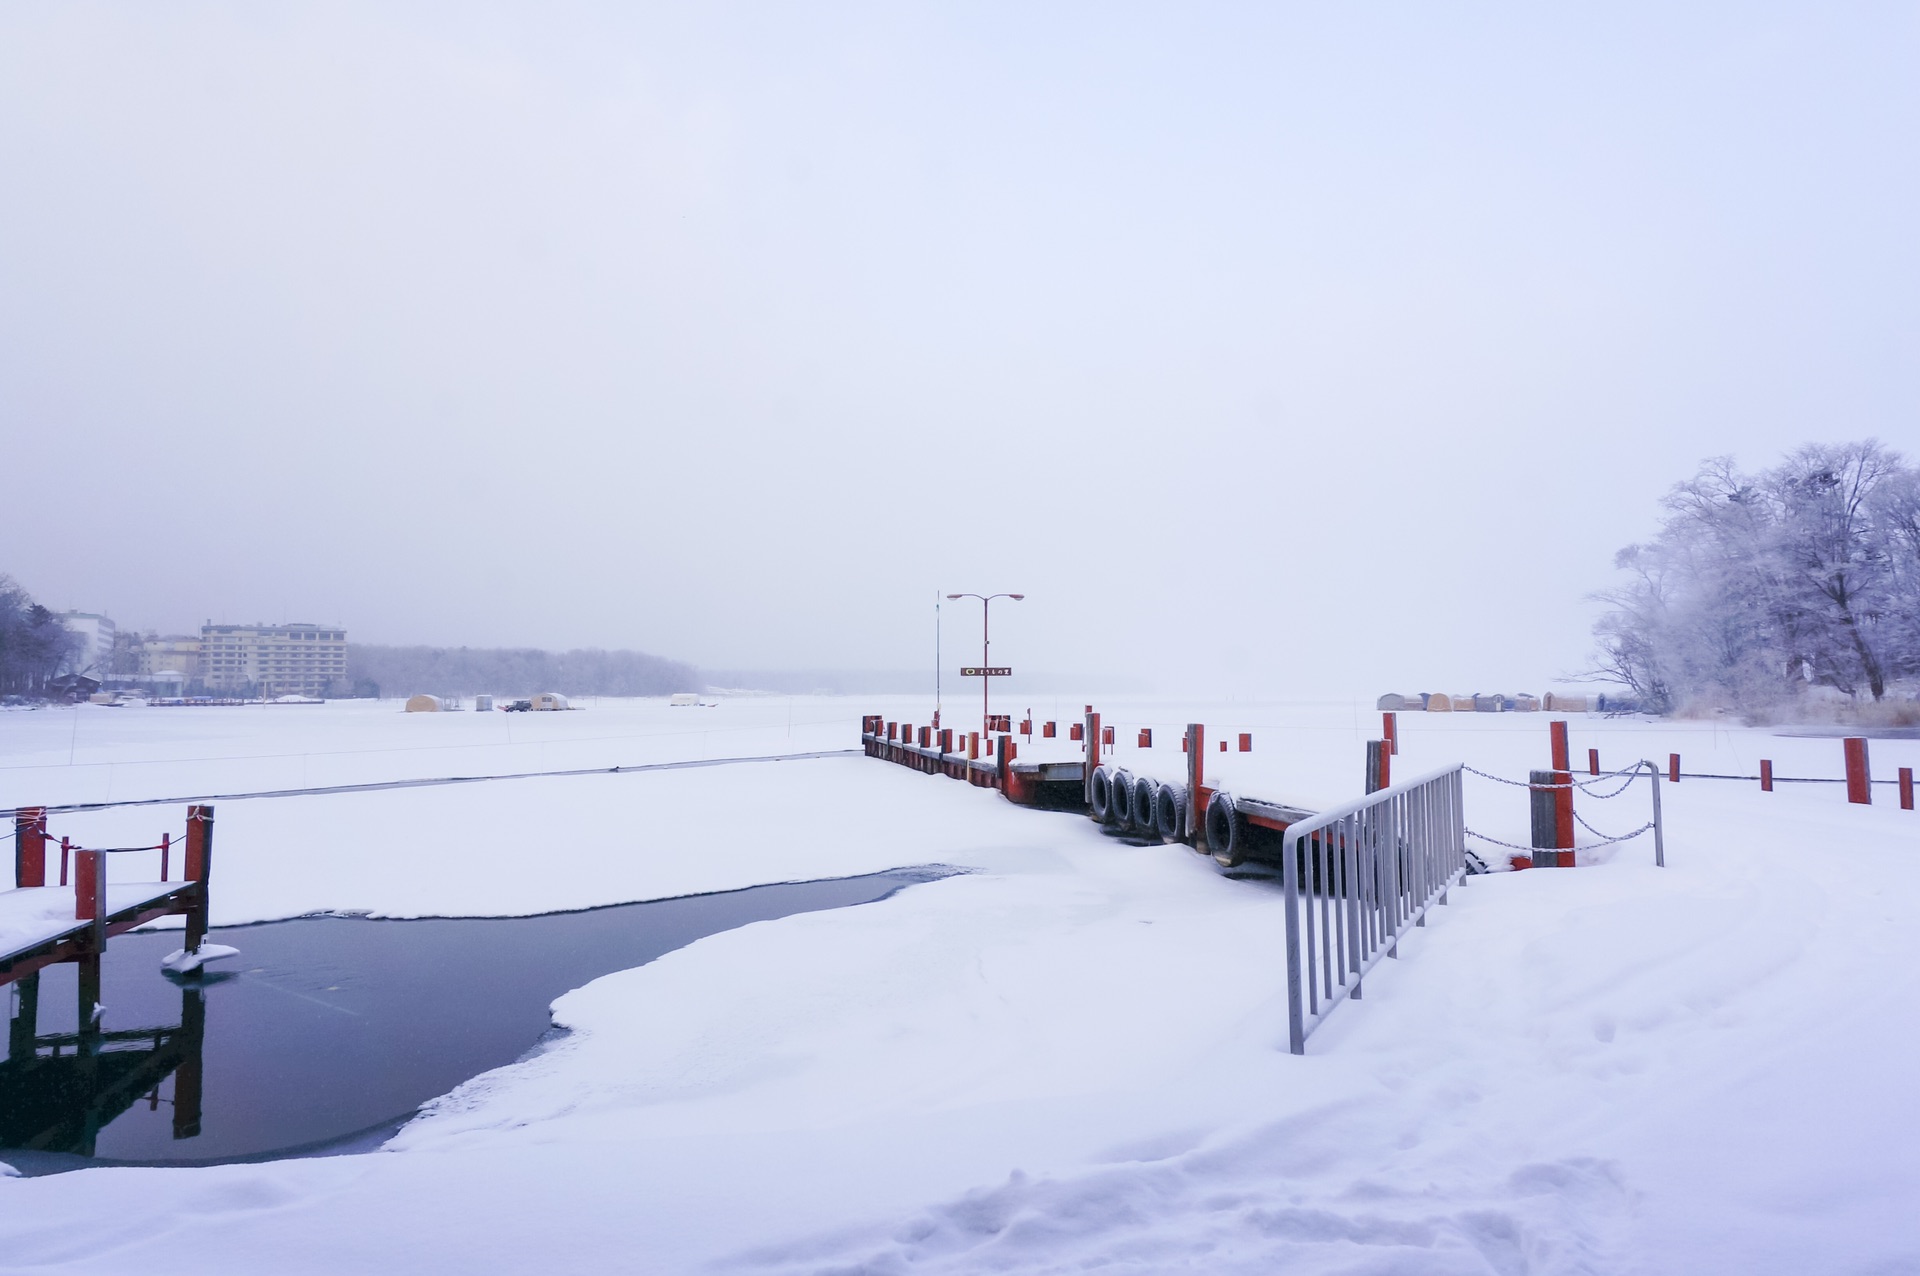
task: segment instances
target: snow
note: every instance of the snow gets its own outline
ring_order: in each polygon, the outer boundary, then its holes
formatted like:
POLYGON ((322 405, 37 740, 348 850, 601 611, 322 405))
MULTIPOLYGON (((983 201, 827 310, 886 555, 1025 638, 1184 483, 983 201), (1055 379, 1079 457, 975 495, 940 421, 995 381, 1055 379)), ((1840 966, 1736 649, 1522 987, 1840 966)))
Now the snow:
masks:
POLYGON ((175 973, 184 974, 201 969, 208 962, 227 959, 239 955, 240 949, 231 946, 204 942, 192 950, 182 949, 176 950, 162 959, 161 964, 164 969, 175 973))
MULTIPOLYGON (((57 885, 0 891, 0 955, 17 953, 87 925, 76 919, 75 888, 57 885)), ((109 880, 105 903, 109 916, 161 897, 178 888, 178 882, 116 882, 109 880)))
MULTIPOLYGON (((1176 847, 1125 847, 1076 816, 1018 810, 991 792, 859 757, 221 805, 214 900, 247 917, 320 907, 452 912, 619 898, 938 860, 975 869, 871 905, 744 926, 586 985, 554 1005, 567 1036, 444 1097, 379 1155, 194 1169, 104 1169, 0 1182, 0 1253, 12 1269, 43 1271, 511 1271, 579 1264, 646 1271, 1779 1273, 1920 1271, 1920 1117, 1906 1100, 1920 985, 1903 933, 1920 880, 1920 813, 1847 806, 1839 787, 1684 781, 1663 791, 1670 868, 1654 869, 1646 839, 1594 855, 1595 866, 1474 878, 1328 1019, 1303 1059, 1286 1054, 1279 912, 1271 883, 1224 879, 1208 859, 1176 847)), ((1238 705, 1206 715, 1212 732, 1233 713, 1259 731, 1234 783, 1259 796, 1319 806, 1354 795, 1371 714, 1346 706, 1238 705)), ((1608 763, 1681 751, 1690 770, 1746 770, 1769 755, 1781 774, 1839 774, 1839 745, 1723 726, 1574 719, 1575 759, 1596 742, 1608 763)), ((1547 715, 1402 715, 1402 775, 1458 759, 1510 776, 1543 763, 1547 715)), ((650 708, 601 705, 566 725, 605 715, 608 737, 564 749, 634 760, 716 747, 651 733, 650 708)), ((797 749, 850 742, 861 712, 919 721, 923 705, 803 701, 797 749)), ((1526 794, 1469 778, 1469 823, 1524 841, 1526 794)), ((298 711, 341 746, 390 747, 391 721, 333 707, 298 711)), ((742 753, 785 741, 779 701, 718 707, 742 753)), ((1580 808, 1599 828, 1628 829, 1644 820, 1645 785, 1619 800, 1580 808)), ((1915 763, 1920 743, 1874 741, 1876 773, 1915 763)), ((211 740, 99 744, 101 751, 206 753, 211 740)), ((285 749, 276 726, 223 744, 231 754, 285 749)), ((392 774, 424 763, 401 749, 355 767, 392 774)), ((218 777, 225 763, 181 761, 181 778, 218 777)), ((1123 708, 1180 723, 1182 705, 1123 708)))

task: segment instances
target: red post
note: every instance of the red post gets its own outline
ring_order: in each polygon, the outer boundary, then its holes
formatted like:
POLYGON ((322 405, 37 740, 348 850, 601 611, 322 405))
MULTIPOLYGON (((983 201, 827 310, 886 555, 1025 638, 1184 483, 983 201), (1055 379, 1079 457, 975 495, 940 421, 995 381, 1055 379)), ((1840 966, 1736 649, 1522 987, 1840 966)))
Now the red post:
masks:
POLYGON ((1672 753, 1669 757, 1668 777, 1670 782, 1679 783, 1681 776, 1681 761, 1679 753, 1672 753))
POLYGON ((1078 723, 1074 723, 1069 725, 1069 739, 1073 741, 1084 741, 1084 728, 1082 724, 1078 723))
POLYGON ((160 863, 161 867, 160 879, 163 883, 168 880, 170 851, 170 833, 163 833, 162 840, 160 845, 161 855, 160 863))
POLYGON ((188 808, 186 847, 183 866, 183 878, 200 884, 187 913, 186 933, 184 947, 189 950, 197 949, 204 940, 208 922, 214 807, 210 805, 193 805, 188 808))
POLYGON ((1252 748, 1252 738, 1251 733, 1239 733, 1238 740, 1238 750, 1243 753, 1250 752, 1252 748))
POLYGON ((1763 792, 1772 792, 1774 787, 1772 761, 1763 758, 1760 762, 1760 787, 1763 792))
POLYGON ((43 807, 20 808, 15 815, 15 884, 19 887, 39 887, 45 885, 46 871, 46 813, 43 807))
POLYGON ((1599 752, 1597 748, 1589 748, 1588 755, 1590 775, 1596 776, 1600 774, 1600 769, 1599 752))
POLYGON ((1559 860, 1562 866, 1573 867, 1574 863, 1573 849, 1575 845, 1574 832, 1572 771, 1557 767, 1554 771, 1554 784, 1561 786, 1552 790, 1555 814, 1556 847, 1564 853, 1559 860))
POLYGON ((68 886, 71 847, 69 838, 63 835, 61 842, 60 886, 68 886))
POLYGON ((1011 763, 1017 756, 1017 741, 1010 735, 1001 735, 1001 741, 1004 761, 1011 763))
POLYGON ((1148 748, 1152 747, 1152 732, 1151 728, 1143 728, 1139 731, 1138 740, 1138 747, 1143 748, 1148 748))
POLYGON ((1551 755, 1551 769, 1558 771, 1567 771, 1571 769, 1567 722, 1563 720, 1556 720, 1549 723, 1551 755))
POLYGON ((1042 731, 1042 737, 1046 739, 1052 739, 1057 737, 1057 724, 1053 721, 1048 721, 1043 724, 1042 731))
POLYGON ((1021 733, 1031 740, 1033 733, 1033 724, 1031 718, 1023 718, 1021 722, 1021 733))
POLYGON ((1188 775, 1188 798, 1186 818, 1185 841, 1197 848, 1204 845, 1205 809, 1207 794, 1204 784, 1204 725, 1192 722, 1187 728, 1183 743, 1189 746, 1187 759, 1188 775))
POLYGON ((968 732, 968 755, 970 760, 977 760, 981 755, 980 733, 976 732, 968 732))
POLYGON ((990 735, 985 738, 985 752, 990 758, 994 753, 994 742, 992 736, 990 735))
POLYGON ((75 909, 74 916, 76 920, 93 920, 99 913, 103 902, 105 852, 81 848, 74 865, 75 909))
POLYGON ((1111 726, 1106 726, 1102 728, 1102 740, 1103 744, 1110 748, 1114 746, 1115 738, 1115 728, 1111 726))
POLYGON ((1383 726, 1383 738, 1388 744, 1390 753, 1398 754, 1397 721, 1397 712, 1382 712, 1383 726))
POLYGON ((1219 752, 1228 752, 1228 742, 1223 738, 1219 743, 1219 752))
POLYGON ((1843 740, 1848 802, 1855 804, 1871 804, 1870 776, 1867 741, 1864 737, 1848 737, 1843 740))
POLYGON ((896 722, 889 721, 886 725, 886 737, 889 742, 896 742, 898 725, 896 722))
POLYGON ((1909 767, 1901 767, 1898 772, 1899 780, 1900 808, 1904 810, 1914 810, 1914 790, 1913 769, 1909 767))

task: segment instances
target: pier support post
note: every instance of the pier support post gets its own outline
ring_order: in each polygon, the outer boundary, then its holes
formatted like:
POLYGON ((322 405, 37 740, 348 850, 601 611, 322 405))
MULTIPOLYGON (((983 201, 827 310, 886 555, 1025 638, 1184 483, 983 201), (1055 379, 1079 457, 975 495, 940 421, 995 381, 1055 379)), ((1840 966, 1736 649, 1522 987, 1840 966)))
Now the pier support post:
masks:
POLYGON ((8 1052, 10 1058, 17 1061, 29 1058, 33 1055, 37 1033, 37 1016, 39 997, 40 972, 36 970, 16 980, 18 1003, 17 1011, 9 1023, 8 1052))
POLYGON ((1867 741, 1864 737, 1848 737, 1843 740, 1848 802, 1855 804, 1872 804, 1867 741))
POLYGON ((1091 809, 1091 791, 1093 772, 1100 765, 1101 747, 1101 715, 1088 707, 1083 724, 1086 756, 1083 766, 1083 801, 1091 809))
POLYGON ((1186 730, 1188 782, 1188 800, 1186 812, 1186 840, 1191 846, 1200 847, 1204 836, 1204 725, 1197 723, 1189 723, 1186 730))
POLYGON ((1760 787, 1763 792, 1772 792, 1774 787, 1774 781, 1772 763, 1770 759, 1761 759, 1760 764, 1760 787))
POLYGON ((47 835, 46 812, 44 807, 20 808, 15 815, 15 845, 14 874, 16 887, 37 887, 46 885, 46 849, 47 835))
POLYGON ((1901 767, 1898 772, 1900 807, 1904 810, 1915 810, 1914 793, 1914 773, 1912 767, 1901 767))
POLYGON ((1366 764, 1364 782, 1365 792, 1371 794, 1389 786, 1391 782, 1391 745, 1387 740, 1373 740, 1366 743, 1366 764))
POLYGON ((184 879, 197 883, 187 915, 185 948, 190 951, 198 948, 204 940, 207 928, 209 892, 214 821, 214 807, 210 805, 189 806, 183 869, 184 879))

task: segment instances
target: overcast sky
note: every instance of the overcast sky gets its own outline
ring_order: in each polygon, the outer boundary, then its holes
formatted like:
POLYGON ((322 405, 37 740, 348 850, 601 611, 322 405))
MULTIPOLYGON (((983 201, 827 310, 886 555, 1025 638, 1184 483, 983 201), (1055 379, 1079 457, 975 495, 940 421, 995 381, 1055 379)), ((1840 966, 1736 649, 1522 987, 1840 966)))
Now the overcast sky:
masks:
MULTIPOLYGON (((214 620, 315 619, 370 642, 635 647, 711 666, 930 668, 936 590, 1025 590, 1024 604, 996 604, 996 658, 1066 683, 1129 677, 1173 690, 1537 689, 1586 663, 1593 606, 1618 547, 1652 532, 1661 491, 1718 452, 1758 467, 1799 441, 1870 436, 1918 452, 1920 23, 1914 6, 1065 5, 86 5, 0 7, 0 410, 9 478, 0 565, 44 601, 167 631, 214 620)), ((948 614, 948 665, 978 636, 978 607, 948 614)))

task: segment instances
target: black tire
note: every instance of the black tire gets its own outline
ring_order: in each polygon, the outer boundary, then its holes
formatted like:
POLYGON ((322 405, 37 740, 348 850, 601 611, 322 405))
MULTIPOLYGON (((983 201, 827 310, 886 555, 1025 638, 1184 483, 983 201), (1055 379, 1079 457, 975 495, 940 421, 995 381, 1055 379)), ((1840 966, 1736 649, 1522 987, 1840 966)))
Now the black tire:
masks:
POLYGON ((1132 803, 1131 814, 1134 825, 1150 836, 1156 832, 1158 827, 1156 808, 1159 784, 1148 776, 1136 777, 1131 797, 1132 803))
POLYGON ((1125 770, 1115 770, 1112 775, 1112 795, 1109 805, 1108 819, 1117 829, 1125 830, 1132 825, 1132 805, 1131 796, 1133 785, 1133 776, 1125 770))
POLYGON ((1097 822, 1105 823, 1109 820, 1112 808, 1113 790, 1112 777, 1107 767, 1098 765, 1093 772, 1090 783, 1089 802, 1092 816, 1097 822))
POLYGON ((1168 841, 1179 841, 1184 837, 1187 802, 1185 788, 1166 783, 1159 786, 1156 802, 1156 825, 1161 836, 1168 841))
POLYGON ((1232 796, 1225 792, 1216 792, 1207 806, 1205 826, 1209 851, 1222 867, 1232 868, 1242 863, 1245 857, 1245 840, 1232 796))

